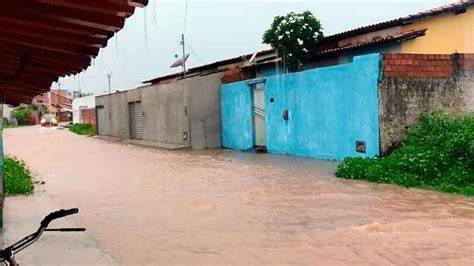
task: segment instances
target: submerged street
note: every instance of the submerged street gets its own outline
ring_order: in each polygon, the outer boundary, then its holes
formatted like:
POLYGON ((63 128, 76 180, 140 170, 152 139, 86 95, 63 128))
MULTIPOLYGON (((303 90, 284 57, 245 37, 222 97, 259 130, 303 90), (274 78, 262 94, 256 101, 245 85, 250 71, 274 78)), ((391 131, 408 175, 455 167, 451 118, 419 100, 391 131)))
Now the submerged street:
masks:
MULTIPOLYGON (((338 179, 332 176, 337 163, 295 157, 216 150, 204 151, 169 151, 130 145, 96 138, 75 135, 65 129, 33 127, 4 129, 4 152, 26 161, 34 174, 46 184, 36 186, 36 193, 30 196, 5 199, 6 234, 8 239, 9 226, 18 226, 7 222, 16 219, 29 209, 39 216, 30 218, 38 221, 55 206, 59 208, 79 207, 81 213, 70 220, 77 226, 84 226, 89 230, 85 234, 104 254, 98 256, 109 262, 126 265, 252 265, 273 264, 328 265, 353 264, 366 265, 415 264, 470 265, 474 262, 474 199, 460 196, 338 179), (51 205, 41 205, 45 197, 51 205)), ((43 238, 23 256, 33 256, 40 261, 48 261, 49 238, 43 238)), ((72 234, 55 236, 55 246, 64 238, 63 263, 67 264, 68 251, 81 255, 81 250, 66 247, 84 235, 72 234)))

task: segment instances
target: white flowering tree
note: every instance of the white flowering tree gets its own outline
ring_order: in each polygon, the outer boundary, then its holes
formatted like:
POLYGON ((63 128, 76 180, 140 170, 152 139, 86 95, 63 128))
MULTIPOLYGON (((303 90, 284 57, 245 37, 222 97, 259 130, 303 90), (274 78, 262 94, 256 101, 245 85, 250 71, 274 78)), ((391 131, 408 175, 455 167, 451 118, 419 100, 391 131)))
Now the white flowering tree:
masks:
POLYGON ((279 53, 285 60, 288 70, 293 71, 297 71, 301 69, 301 65, 300 61, 301 57, 308 53, 311 48, 319 41, 323 38, 321 23, 309 10, 302 13, 297 13, 291 12, 284 16, 276 16, 270 28, 263 34, 263 43, 269 44, 279 52, 279 53))

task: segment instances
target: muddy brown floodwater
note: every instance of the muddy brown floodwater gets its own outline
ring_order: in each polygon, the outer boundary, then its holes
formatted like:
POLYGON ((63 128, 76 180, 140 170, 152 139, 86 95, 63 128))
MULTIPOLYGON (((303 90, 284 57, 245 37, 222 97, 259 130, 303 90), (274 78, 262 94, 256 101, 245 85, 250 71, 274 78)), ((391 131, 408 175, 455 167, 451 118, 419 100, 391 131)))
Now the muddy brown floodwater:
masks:
POLYGON ((111 256, 121 264, 202 265, 252 265, 273 264, 327 265, 332 264, 388 265, 393 264, 474 265, 474 199, 421 190, 411 190, 388 185, 377 185, 364 182, 341 180, 333 177, 334 163, 293 157, 214 150, 201 152, 181 151, 166 151, 129 145, 74 135, 65 130, 30 127, 4 130, 5 151, 26 160, 33 170, 46 184, 40 187, 59 205, 80 207, 82 221, 111 256))

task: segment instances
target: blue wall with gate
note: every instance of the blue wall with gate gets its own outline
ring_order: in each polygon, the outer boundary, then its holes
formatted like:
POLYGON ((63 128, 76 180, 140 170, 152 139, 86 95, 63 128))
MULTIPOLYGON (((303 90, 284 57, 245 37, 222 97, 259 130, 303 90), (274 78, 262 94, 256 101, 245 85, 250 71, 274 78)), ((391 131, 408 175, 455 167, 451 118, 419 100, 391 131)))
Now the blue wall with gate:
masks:
MULTIPOLYGON (((300 72, 268 77, 265 81, 266 125, 267 150, 274 153, 298 155, 316 158, 340 160, 349 156, 362 156, 371 157, 379 154, 378 98, 377 93, 378 81, 380 73, 380 54, 371 54, 353 58, 353 62, 347 64, 313 69, 300 72), (366 149, 365 153, 356 152, 356 141, 361 141, 365 143, 366 149), (288 113, 288 120, 283 119, 282 114, 286 109, 288 113)), ((252 119, 253 102, 251 88, 246 81, 228 84, 224 84, 221 89, 222 127, 223 144, 224 148, 241 149, 252 149, 254 142, 252 119)))
POLYGON ((244 82, 237 82, 239 83, 225 84, 221 86, 221 111, 222 123, 221 127, 222 131, 222 138, 223 146, 227 148, 243 150, 253 149, 254 144, 253 123, 252 119, 253 103, 251 87, 244 82))

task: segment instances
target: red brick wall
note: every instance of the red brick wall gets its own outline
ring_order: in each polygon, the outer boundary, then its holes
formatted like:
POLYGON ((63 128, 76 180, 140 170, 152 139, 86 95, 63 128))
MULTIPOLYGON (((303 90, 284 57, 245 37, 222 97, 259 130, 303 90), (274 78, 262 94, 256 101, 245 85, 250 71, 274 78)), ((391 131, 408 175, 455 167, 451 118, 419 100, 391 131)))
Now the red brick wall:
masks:
POLYGON ((460 54, 459 62, 460 66, 460 69, 466 71, 474 71, 474 54, 460 54))
POLYGON ((468 71, 474 70, 474 54, 455 54, 451 55, 445 54, 384 54, 383 59, 383 73, 385 77, 420 77, 445 78, 453 76, 458 63, 459 65, 459 70, 468 71))
POLYGON ((234 68, 236 69, 231 69, 225 72, 222 78, 222 83, 228 83, 246 80, 251 78, 250 75, 243 70, 239 68, 234 68))
POLYGON ((41 115, 38 111, 31 111, 28 115, 28 119, 30 123, 30 124, 35 125, 40 123, 41 115))
POLYGON ((96 126, 96 112, 95 108, 90 108, 92 109, 86 109, 80 110, 81 123, 85 124, 89 124, 95 126, 96 126))

